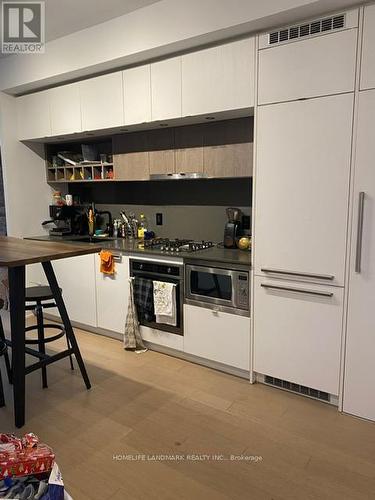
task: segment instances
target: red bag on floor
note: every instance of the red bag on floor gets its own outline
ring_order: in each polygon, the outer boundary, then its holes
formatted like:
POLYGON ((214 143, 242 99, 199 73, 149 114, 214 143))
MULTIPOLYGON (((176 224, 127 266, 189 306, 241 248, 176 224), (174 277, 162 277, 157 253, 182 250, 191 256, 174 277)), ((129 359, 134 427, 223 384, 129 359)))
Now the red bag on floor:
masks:
POLYGON ((55 457, 52 449, 48 446, 39 442, 38 437, 31 433, 28 433, 23 438, 19 438, 11 434, 0 434, 0 480, 8 476, 15 477, 48 472, 52 469, 55 457))

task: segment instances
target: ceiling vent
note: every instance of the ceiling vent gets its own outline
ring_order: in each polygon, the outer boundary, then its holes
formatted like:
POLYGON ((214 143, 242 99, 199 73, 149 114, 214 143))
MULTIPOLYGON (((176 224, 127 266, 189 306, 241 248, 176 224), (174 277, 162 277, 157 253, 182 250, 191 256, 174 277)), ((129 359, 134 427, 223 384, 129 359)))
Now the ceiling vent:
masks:
POLYGON ((345 14, 333 16, 303 24, 283 29, 268 34, 268 41, 269 45, 272 45, 288 41, 331 31, 341 29, 345 27, 345 14))
POLYGON ((264 382, 267 384, 287 390, 308 396, 317 399, 327 402, 330 402, 330 394, 328 393, 297 384, 296 384, 283 380, 266 375, 264 378, 264 382))

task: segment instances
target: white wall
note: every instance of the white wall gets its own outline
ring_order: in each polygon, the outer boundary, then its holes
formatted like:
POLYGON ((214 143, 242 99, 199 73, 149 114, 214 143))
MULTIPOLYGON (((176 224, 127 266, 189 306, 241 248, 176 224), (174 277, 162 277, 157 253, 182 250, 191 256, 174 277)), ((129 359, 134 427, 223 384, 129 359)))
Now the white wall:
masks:
POLYGON ((0 92, 0 143, 2 158, 8 235, 20 237, 42 234, 40 222, 48 218, 48 206, 51 201, 51 188, 46 184, 45 171, 45 164, 43 158, 41 145, 32 145, 40 150, 35 152, 16 139, 16 121, 15 98, 0 92))
POLYGON ((0 59, 0 89, 15 94, 77 78, 158 57, 241 34, 253 32, 327 12, 345 8, 349 5, 358 4, 361 0, 164 0, 125 15, 47 43, 45 55, 18 55, 0 59))
MULTIPOLYGON (((126 15, 48 43, 44 55, 11 56, 0 59, 0 89, 15 94, 105 70, 190 48, 201 44, 224 39, 235 35, 263 29, 346 7, 359 2, 354 0, 163 0, 154 4, 126 15)), ((48 217, 48 206, 51 200, 51 189, 46 183, 43 157, 16 139, 16 116, 14 98, 0 91, 0 141, 2 153, 8 233, 14 236, 26 236, 41 233, 40 222, 48 217)))

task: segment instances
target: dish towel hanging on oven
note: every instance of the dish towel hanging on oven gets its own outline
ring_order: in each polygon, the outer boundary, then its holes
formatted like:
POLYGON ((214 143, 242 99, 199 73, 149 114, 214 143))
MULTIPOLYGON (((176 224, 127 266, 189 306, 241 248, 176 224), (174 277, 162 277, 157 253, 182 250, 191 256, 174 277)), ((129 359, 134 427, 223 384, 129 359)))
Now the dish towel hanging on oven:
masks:
POLYGON ((134 279, 134 299, 139 321, 140 321, 141 325, 144 321, 149 322, 153 322, 155 318, 154 315, 153 287, 153 282, 152 280, 136 276, 134 279))
POLYGON ((140 332, 139 323, 134 298, 134 278, 129 278, 129 299, 127 315, 125 326, 124 334, 123 343, 125 349, 134 349, 137 353, 148 351, 144 344, 140 332))
POLYGON ((176 291, 176 284, 168 282, 153 281, 153 289, 154 309, 157 323, 162 323, 175 326, 177 325, 176 291))

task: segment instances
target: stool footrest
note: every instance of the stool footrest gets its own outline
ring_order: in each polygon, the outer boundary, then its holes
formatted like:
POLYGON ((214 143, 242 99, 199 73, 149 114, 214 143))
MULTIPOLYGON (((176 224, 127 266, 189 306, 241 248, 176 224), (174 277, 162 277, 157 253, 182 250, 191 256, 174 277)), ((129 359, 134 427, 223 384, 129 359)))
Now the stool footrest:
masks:
MULTIPOLYGON (((56 303, 52 302, 48 303, 43 303, 39 306, 41 307, 44 309, 49 308, 57 308, 56 303)), ((38 306, 39 305, 33 304, 28 304, 30 305, 25 305, 25 310, 28 311, 34 311, 38 306)))
POLYGON ((46 355, 47 356, 43 359, 33 364, 26 367, 25 370, 26 375, 30 373, 48 365, 64 358, 72 355, 75 354, 73 349, 71 348, 70 348, 66 350, 50 356, 46 355))
MULTIPOLYGON (((37 339, 30 339, 26 338, 25 340, 25 344, 28 345, 37 345, 46 344, 50 342, 52 342, 61 338, 66 335, 65 329, 64 327, 60 325, 50 324, 43 324, 43 329, 50 329, 59 330, 60 333, 49 337, 44 337, 43 340, 37 339)), ((28 332, 33 331, 38 329, 38 325, 33 325, 26 328, 25 327, 25 332, 28 332)))

